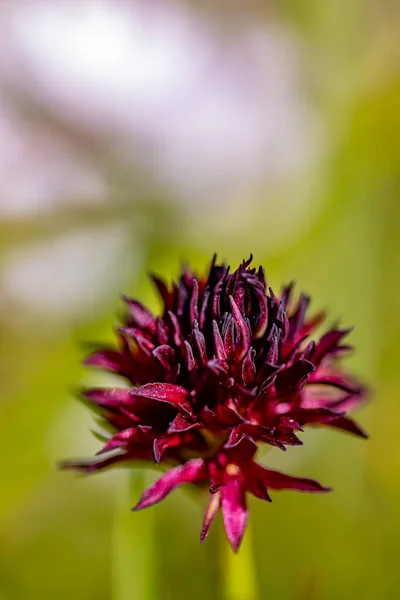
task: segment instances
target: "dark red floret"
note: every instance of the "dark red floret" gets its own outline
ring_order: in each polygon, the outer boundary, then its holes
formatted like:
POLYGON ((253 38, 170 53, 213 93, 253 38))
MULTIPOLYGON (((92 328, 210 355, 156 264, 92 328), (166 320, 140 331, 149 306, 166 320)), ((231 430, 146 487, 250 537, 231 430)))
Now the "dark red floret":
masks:
POLYGON ((155 316, 138 301, 123 296, 128 311, 123 327, 118 328, 118 346, 95 351, 86 360, 86 364, 102 368, 123 377, 128 383, 128 387, 91 389, 84 392, 85 399, 95 407, 107 431, 113 430, 95 462, 71 461, 63 465, 90 472, 134 460, 153 460, 173 467, 144 493, 135 510, 147 507, 160 501, 179 484, 188 483, 210 487, 210 497, 201 534, 203 541, 216 514, 221 509, 227 535, 234 550, 238 550, 247 522, 246 493, 250 492, 258 498, 270 501, 269 490, 286 489, 323 492, 328 490, 313 480, 293 477, 266 469, 254 461, 258 445, 264 443, 283 449, 301 444, 299 435, 307 425, 323 425, 366 437, 360 426, 346 415, 346 411, 364 402, 365 394, 359 383, 340 367, 339 359, 352 348, 342 342, 349 330, 331 329, 316 342, 309 338, 324 320, 324 313, 306 317, 310 298, 303 294, 296 300, 293 295, 293 285, 286 286, 278 297, 267 287, 264 270, 251 268, 252 256, 232 274, 226 265, 217 265, 214 258, 207 276, 201 278, 186 270, 170 288, 159 278, 153 277, 163 303, 162 316, 155 316))

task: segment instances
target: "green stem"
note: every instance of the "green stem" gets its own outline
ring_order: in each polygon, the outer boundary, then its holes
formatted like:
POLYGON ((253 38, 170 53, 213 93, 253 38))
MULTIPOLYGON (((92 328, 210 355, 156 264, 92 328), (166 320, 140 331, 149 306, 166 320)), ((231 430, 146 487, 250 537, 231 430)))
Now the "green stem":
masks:
POLYGON ((240 548, 237 554, 234 553, 229 545, 224 532, 223 547, 223 562, 221 569, 223 580, 222 586, 223 590, 223 600, 259 600, 257 580, 253 549, 253 540, 251 524, 249 522, 240 548))
POLYGON ((155 566, 156 559, 155 552, 155 514, 153 510, 145 510, 135 513, 129 509, 136 504, 146 486, 146 474, 142 471, 134 471, 129 473, 118 497, 114 527, 114 534, 112 560, 113 564, 112 600, 156 600, 157 594, 155 574, 157 570, 155 566))

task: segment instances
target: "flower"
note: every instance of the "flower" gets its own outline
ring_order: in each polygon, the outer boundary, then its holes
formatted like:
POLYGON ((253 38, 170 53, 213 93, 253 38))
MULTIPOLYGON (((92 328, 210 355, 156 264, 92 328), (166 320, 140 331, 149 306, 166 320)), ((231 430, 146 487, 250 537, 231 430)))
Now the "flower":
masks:
POLYGON ((146 490, 134 510, 148 507, 160 501, 180 484, 188 483, 209 487, 210 495, 201 532, 201 542, 207 536, 211 523, 220 509, 229 541, 236 552, 239 547, 248 519, 246 500, 247 491, 262 500, 271 501, 269 490, 289 489, 313 492, 324 492, 330 489, 311 479, 294 477, 265 468, 253 460, 260 443, 268 444, 283 449, 301 444, 298 434, 307 425, 324 425, 366 437, 362 429, 345 414, 347 410, 360 404, 365 396, 363 388, 339 366, 338 358, 352 347, 341 342, 350 330, 331 329, 316 342, 307 339, 326 317, 322 312, 308 319, 306 314, 310 298, 302 293, 296 301, 293 297, 293 284, 284 287, 279 298, 267 287, 264 270, 251 268, 251 256, 231 274, 228 266, 217 264, 214 256, 208 276, 200 278, 185 268, 178 282, 169 287, 159 278, 153 277, 163 303, 162 317, 155 316, 138 301, 124 297, 128 312, 124 326, 118 330, 119 347, 97 350, 87 358, 86 363, 113 372, 128 380, 130 387, 88 389, 84 394, 86 399, 99 413, 103 424, 113 432, 99 453, 105 456, 94 462, 70 461, 63 466, 91 472, 134 460, 151 460, 172 466, 156 483, 146 490))

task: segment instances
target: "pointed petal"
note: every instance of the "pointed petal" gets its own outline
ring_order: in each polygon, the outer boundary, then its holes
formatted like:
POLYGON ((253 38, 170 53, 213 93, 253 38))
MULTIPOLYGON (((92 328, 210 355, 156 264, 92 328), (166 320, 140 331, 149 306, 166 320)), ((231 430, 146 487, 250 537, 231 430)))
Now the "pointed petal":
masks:
POLYGON ((248 272, 243 275, 248 284, 252 294, 255 298, 258 304, 258 315, 253 327, 253 335, 255 339, 261 338, 267 330, 268 322, 268 301, 266 293, 266 289, 265 274, 261 266, 257 275, 252 274, 248 272))
POLYGON ((84 360, 84 364, 97 367, 120 374, 124 374, 127 370, 128 364, 129 361, 125 355, 115 350, 106 349, 104 350, 99 350, 94 352, 84 360))
POLYGON ((215 354, 217 358, 223 361, 227 361, 227 358, 224 346, 220 332, 217 322, 214 319, 212 325, 213 326, 214 348, 215 354))
POLYGON ((190 323, 191 327, 193 325, 194 321, 197 321, 199 317, 198 306, 199 288, 198 283, 196 279, 194 279, 193 282, 192 295, 191 295, 189 311, 190 323))
POLYGON ((336 376, 318 376, 318 370, 311 375, 308 381, 308 385, 318 385, 331 386, 350 394, 357 395, 361 394, 362 392, 361 388, 347 381, 344 377, 336 376))
POLYGON ((248 511, 246 506, 245 491, 244 485, 241 478, 236 477, 234 478, 229 478, 226 484, 221 489, 223 521, 228 539, 234 551, 238 550, 244 534, 248 518, 248 511))
POLYGON ((165 451, 170 448, 174 448, 180 445, 182 441, 181 435, 169 435, 171 436, 155 439, 153 443, 153 451, 155 462, 159 463, 165 451))
POLYGON ((254 358, 256 353, 254 349, 249 349, 242 363, 242 378, 244 386, 250 386, 255 381, 256 369, 254 362, 254 358))
POLYGON ((104 453, 126 445, 136 441, 137 437, 137 427, 132 427, 119 432, 111 438, 101 450, 96 454, 99 455, 104 453))
POLYGON ((168 289, 166 283, 160 278, 152 274, 151 278, 155 285, 164 303, 166 310, 171 309, 172 305, 173 297, 172 293, 168 289))
POLYGON ((170 404, 178 408, 186 401, 189 392, 184 388, 175 384, 163 383, 148 383, 136 389, 131 390, 131 396, 135 397, 142 396, 170 404))
POLYGON ((172 325, 173 334, 173 338, 175 345, 179 348, 182 344, 183 338, 181 328, 178 320, 176 316, 172 311, 168 311, 168 315, 172 325))
POLYGON ((169 470, 155 483, 144 492, 138 504, 132 510, 139 510, 148 507, 159 502, 178 486, 184 483, 193 483, 201 480, 206 476, 203 459, 193 459, 184 464, 169 470))
POLYGON ((276 489, 274 490, 288 489, 311 492, 327 492, 332 489, 324 487, 318 482, 312 479, 296 477, 290 476, 280 472, 266 469, 258 465, 254 464, 254 466, 258 472, 258 476, 260 477, 267 488, 276 489))
POLYGON ((206 366, 208 359, 206 347, 206 343, 205 338, 198 328, 197 322, 195 322, 193 330, 193 335, 199 361, 202 366, 206 366))
POLYGON ((266 358, 265 362, 270 363, 268 364, 276 365, 278 361, 279 355, 279 345, 281 336, 281 332, 279 328, 273 323, 267 339, 270 345, 266 358))
POLYGON ((220 508, 221 504, 221 494, 219 490, 215 493, 210 495, 210 497, 207 508, 205 513, 202 527, 200 537, 201 544, 206 538, 208 534, 210 527, 218 512, 220 508))
MULTIPOLYGON (((130 428, 126 429, 115 434, 97 454, 100 455, 104 453, 124 446, 131 445, 137 443, 143 442, 147 442, 146 435, 150 430, 151 432, 151 427, 147 426, 137 426, 130 428)), ((150 444, 152 439, 150 438, 150 444)))
POLYGON ((204 326, 206 321, 207 315, 207 310, 209 306, 210 290, 206 289, 203 294, 202 302, 199 317, 199 325, 202 330, 204 326))
POLYGON ((231 309, 237 332, 236 349, 236 359, 241 360, 251 346, 251 332, 236 303, 231 295, 229 298, 231 309))
POLYGON ((180 412, 173 421, 168 429, 168 433, 184 432, 201 426, 201 423, 188 421, 180 412))
POLYGON ((278 396, 283 397, 295 392, 301 388, 309 376, 315 369, 314 365, 309 361, 305 360, 298 360, 289 367, 278 373, 276 380, 276 385, 278 396))
POLYGON ((122 405, 128 405, 132 404, 131 389, 123 388, 95 388, 84 391, 83 395, 92 402, 97 405, 103 407, 118 407, 122 405))
POLYGON ((148 331, 153 335, 155 334, 157 330, 156 317, 149 311, 139 302, 126 296, 122 296, 122 297, 128 308, 131 314, 135 324, 135 326, 148 331))
POLYGON ((330 331, 323 335, 317 344, 312 354, 311 359, 314 364, 319 364, 323 358, 334 351, 338 346, 339 342, 351 331, 351 328, 343 330, 334 329, 330 331))
POLYGON ((353 434, 366 439, 368 438, 368 435, 355 421, 348 417, 344 416, 341 416, 330 420, 327 424, 330 427, 336 428, 353 434))
POLYGON ((162 345, 167 344, 169 338, 168 333, 169 335, 168 329, 164 322, 163 321, 160 317, 157 317, 156 321, 157 329, 157 338, 158 342, 162 345))
POLYGON ((154 357, 158 360, 165 370, 169 371, 175 364, 175 352, 171 346, 164 344, 155 348, 152 353, 154 357))
POLYGON ((302 293, 300 296, 295 313, 290 317, 289 322, 289 335, 291 339, 296 339, 298 334, 302 331, 305 315, 310 301, 310 297, 302 293))
POLYGON ((151 460, 152 454, 151 446, 138 446, 133 449, 131 449, 127 452, 113 455, 114 456, 108 456, 100 460, 95 461, 79 460, 71 460, 65 461, 59 464, 59 468, 64 469, 70 469, 90 473, 105 469, 112 467, 125 466, 126 461, 137 460, 151 460))

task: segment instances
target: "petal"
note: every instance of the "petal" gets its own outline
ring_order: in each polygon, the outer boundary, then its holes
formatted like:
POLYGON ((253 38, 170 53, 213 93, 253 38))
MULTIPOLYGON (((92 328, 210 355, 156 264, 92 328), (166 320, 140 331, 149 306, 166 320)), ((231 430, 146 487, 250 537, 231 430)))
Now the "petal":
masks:
POLYGON ((351 331, 351 327, 350 329, 342 330, 334 329, 330 331, 323 335, 317 344, 312 354, 311 360, 316 364, 320 363, 323 358, 329 354, 335 351, 338 346, 339 342, 351 331))
POLYGON ((203 459, 193 459, 184 464, 169 470, 156 482, 144 492, 138 504, 131 510, 139 510, 150 506, 159 502, 178 486, 184 483, 193 483, 204 479, 206 475, 204 465, 203 459))
POLYGON ((159 463, 165 451, 170 448, 174 448, 178 446, 182 443, 182 439, 180 435, 176 434, 177 435, 171 435, 167 437, 159 438, 154 440, 153 446, 153 450, 155 462, 159 463))
POLYGON ((95 389, 86 390, 82 393, 85 397, 95 404, 102 407, 118 407, 122 405, 128 405, 132 404, 131 389, 123 388, 93 388, 95 389))
POLYGON ((155 358, 159 361, 164 369, 168 371, 175 365, 175 352, 168 344, 164 344, 155 348, 152 353, 155 358))
POLYGON ((348 381, 343 377, 337 376, 318 376, 318 372, 313 373, 310 377, 308 381, 308 385, 317 385, 330 386, 336 388, 349 394, 358 395, 362 393, 361 388, 353 384, 348 381))
POLYGON ((217 514, 220 508, 221 504, 221 494, 219 490, 215 493, 210 495, 210 497, 204 517, 203 523, 200 536, 200 542, 203 542, 207 536, 211 525, 217 514))
POLYGON ((148 433, 151 429, 151 427, 145 426, 134 426, 136 427, 129 428, 115 434, 97 454, 99 455, 104 453, 118 448, 136 443, 140 441, 146 441, 146 436, 142 434, 148 433))
POLYGON ((119 351, 108 349, 104 350, 99 350, 94 352, 84 360, 84 364, 97 367, 120 374, 125 374, 129 369, 129 358, 119 351))
POLYGON ((276 380, 276 386, 279 397, 283 397, 299 390, 308 377, 315 369, 314 365, 310 361, 304 360, 298 360, 289 367, 278 373, 276 380))
POLYGON ((168 315, 171 322, 173 333, 173 338, 174 342, 177 347, 181 347, 183 339, 182 332, 179 322, 176 316, 172 311, 168 311, 168 315))
POLYGON ((60 469, 69 469, 83 471, 87 473, 91 473, 96 471, 101 470, 115 466, 125 466, 126 461, 137 460, 151 460, 152 452, 151 446, 138 446, 133 449, 130 449, 129 452, 122 453, 111 456, 96 461, 78 460, 71 460, 65 461, 59 464, 60 469))
POLYGON ((189 311, 190 323, 191 327, 195 321, 197 321, 199 317, 198 308, 199 288, 197 280, 193 278, 193 286, 190 301, 189 311))
POLYGON ((308 478, 302 478, 290 476, 280 472, 266 469, 254 463, 253 467, 255 471, 258 471, 258 476, 263 482, 266 487, 277 490, 288 489, 311 492, 326 492, 330 491, 330 488, 323 487, 319 482, 308 478))
POLYGON ((201 426, 201 422, 193 422, 189 421, 179 412, 173 421, 168 429, 168 433, 184 432, 194 428, 197 428, 201 426))
POLYGON ((291 339, 296 339, 298 334, 300 333, 302 329, 304 324, 304 320, 307 309, 310 302, 310 297, 304 294, 301 294, 298 302, 296 311, 289 319, 289 335, 291 339))
POLYGON ((206 321, 207 315, 207 311, 209 304, 210 290, 206 289, 203 294, 203 296, 199 317, 199 325, 201 329, 203 329, 206 321))
POLYGON ((193 335, 198 358, 201 365, 204 366, 207 364, 208 359, 206 347, 206 343, 205 338, 198 328, 197 322, 195 322, 193 330, 193 335))
POLYGON ((238 550, 244 534, 248 518, 248 511, 246 506, 245 489, 242 478, 237 477, 233 478, 229 478, 226 484, 221 489, 223 521, 228 539, 234 551, 238 550))
POLYGON ((240 361, 247 352, 251 345, 251 333, 249 327, 247 323, 243 317, 235 301, 231 295, 229 298, 232 314, 235 324, 237 333, 236 346, 236 359, 240 361))
POLYGON ((192 348, 188 341, 184 340, 184 358, 187 369, 190 372, 194 370, 196 365, 196 364, 193 353, 192 348))
POLYGON ((155 400, 173 405, 175 407, 180 407, 186 400, 189 392, 184 388, 175 384, 163 383, 149 383, 131 391, 131 396, 136 397, 143 396, 155 400))
POLYGON ((227 361, 227 358, 223 342, 221 336, 219 328, 217 323, 214 319, 212 325, 213 326, 213 330, 214 346, 215 354, 217 358, 223 361, 227 361))
POLYGON ((156 317, 150 312, 139 302, 126 296, 122 296, 122 298, 126 304, 131 314, 134 321, 135 326, 148 331, 153 335, 156 333, 157 329, 156 317))
POLYGON ((269 349, 266 357, 265 362, 273 365, 277 364, 279 356, 279 345, 281 336, 281 332, 279 328, 273 323, 267 339, 269 343, 269 349))
POLYGON ((148 334, 144 331, 136 327, 121 327, 117 330, 127 342, 129 347, 132 348, 132 340, 134 343, 134 353, 136 358, 137 351, 140 350, 143 355, 147 357, 151 356, 151 354, 155 347, 154 343, 147 338, 148 334))
POLYGON ((250 386, 255 381, 256 369, 254 362, 254 358, 256 353, 254 349, 249 349, 242 363, 242 378, 244 386, 250 386))
POLYGON ((344 416, 341 416, 331 420, 326 424, 330 427, 336 428, 348 432, 366 439, 368 438, 368 435, 355 421, 348 417, 344 416))
POLYGON ((342 416, 344 414, 336 412, 324 407, 319 408, 303 409, 299 409, 293 412, 293 416, 301 425, 314 424, 326 424, 335 419, 342 416))
POLYGON ((164 303, 166 310, 171 309, 173 302, 173 294, 169 291, 167 286, 165 282, 160 278, 154 275, 151 275, 151 278, 157 289, 164 303))

